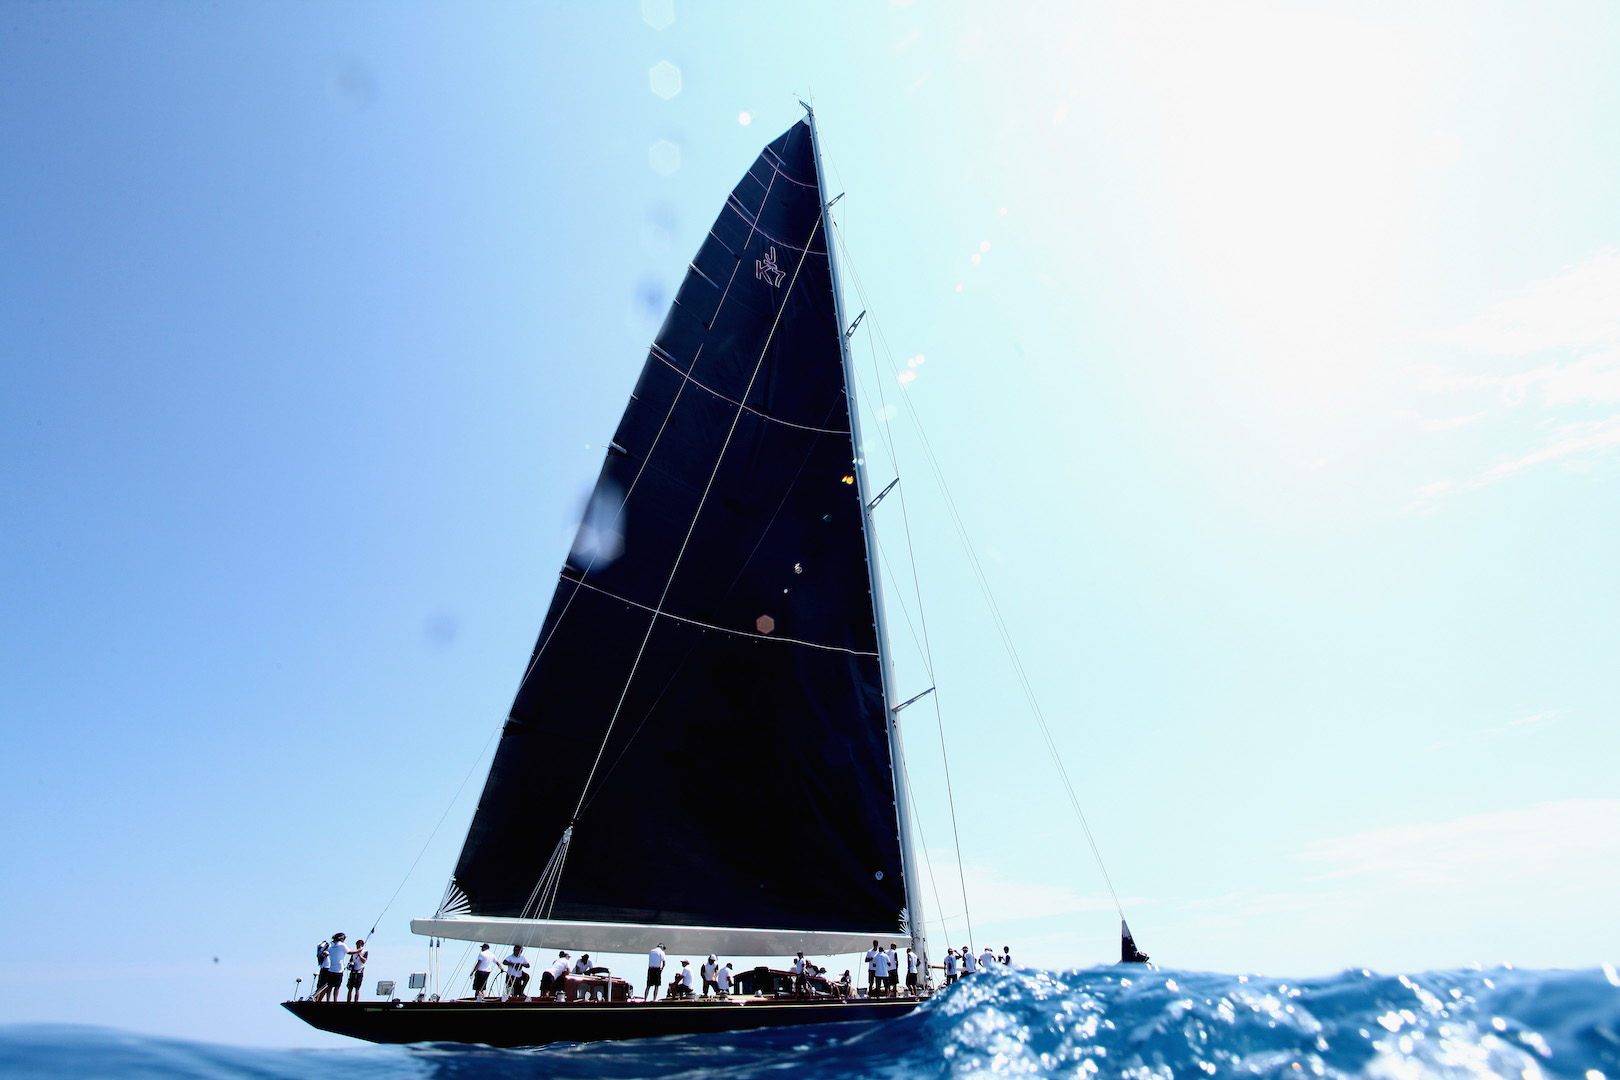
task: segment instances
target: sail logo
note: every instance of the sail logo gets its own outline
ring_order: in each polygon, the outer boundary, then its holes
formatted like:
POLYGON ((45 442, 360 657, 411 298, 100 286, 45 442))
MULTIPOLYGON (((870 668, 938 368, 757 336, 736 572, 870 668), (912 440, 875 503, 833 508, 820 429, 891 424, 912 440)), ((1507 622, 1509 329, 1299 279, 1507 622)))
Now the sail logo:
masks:
POLYGON ((755 275, 757 280, 762 279, 767 280, 772 287, 779 288, 783 279, 786 275, 777 262, 777 252, 774 246, 770 246, 763 260, 755 260, 755 275))

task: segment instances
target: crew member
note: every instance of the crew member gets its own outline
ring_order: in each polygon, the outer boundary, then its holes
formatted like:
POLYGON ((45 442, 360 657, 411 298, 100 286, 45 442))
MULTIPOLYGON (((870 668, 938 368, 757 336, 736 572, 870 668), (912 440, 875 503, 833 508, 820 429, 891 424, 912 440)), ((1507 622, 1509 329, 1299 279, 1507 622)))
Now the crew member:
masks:
POLYGON ((875 965, 875 957, 879 949, 879 941, 873 940, 872 947, 865 955, 865 959, 867 967, 867 988, 869 997, 875 996, 877 987, 875 965))
POLYGON ((349 947, 346 942, 346 935, 340 932, 333 934, 329 947, 325 966, 322 973, 324 984, 324 991, 328 999, 335 1003, 343 982, 343 974, 346 964, 349 947))
POLYGON ((347 964, 347 989, 346 1002, 358 1002, 363 981, 363 973, 368 958, 364 939, 360 939, 350 952, 347 964))
POLYGON ((1010 967, 1012 963, 1010 952, 1010 947, 1004 945, 1003 949, 1003 953, 1000 959, 1000 963, 1006 967, 1010 967))
POLYGON ((945 985, 950 986, 957 978, 958 960, 955 950, 952 948, 947 950, 943 963, 944 971, 945 985))
POLYGON ((702 985, 702 996, 707 998, 712 987, 718 996, 719 990, 717 979, 719 964, 714 954, 710 954, 701 969, 702 985))
POLYGON ((909 945, 906 951, 906 987, 908 996, 916 996, 918 992, 918 977, 919 959, 909 945))
POLYGON ((888 976, 890 997, 897 997, 900 974, 900 966, 897 948, 896 944, 891 942, 888 952, 889 972, 888 976))
POLYGON ((572 974, 577 975, 589 975, 592 965, 589 954, 582 954, 578 961, 573 965, 572 974))
MULTIPOLYGON (((565 993, 565 981, 573 967, 570 955, 567 951, 561 951, 557 960, 551 967, 552 983, 549 994, 565 993)), ((549 996, 543 984, 542 991, 542 997, 549 996)))
POLYGON ((889 965, 888 953, 878 948, 873 954, 872 959, 873 985, 876 990, 869 990, 869 996, 885 996, 888 985, 889 965))
POLYGON ((669 999, 682 999, 691 997, 694 982, 689 961, 682 959, 681 964, 681 970, 676 973, 671 985, 668 995, 669 999))
POLYGON ((482 1000, 484 996, 484 991, 490 975, 498 968, 492 953, 490 944, 482 944, 480 951, 475 960, 475 965, 471 973, 475 1000, 482 1000))
POLYGON ((523 997, 530 979, 530 975, 527 969, 531 966, 529 959, 523 955, 523 946, 514 944, 511 954, 502 962, 506 972, 506 993, 508 997, 523 997))
POLYGON ((790 971, 794 978, 793 983, 795 996, 803 996, 807 988, 806 962, 802 951, 797 953, 796 957, 790 965, 790 971))
POLYGON ((978 965, 981 970, 988 971, 992 965, 997 964, 997 959, 991 947, 986 946, 979 958, 978 965))
POLYGON ((649 952, 647 982, 643 1000, 650 1001, 655 1001, 662 982, 663 971, 666 964, 666 956, 663 943, 659 943, 656 947, 649 952))
POLYGON ((717 995, 722 998, 729 996, 733 983, 733 966, 731 962, 727 962, 724 966, 719 968, 716 975, 717 995))
POLYGON ((976 970, 976 966, 973 954, 970 945, 965 945, 962 951, 963 976, 974 974, 976 970))

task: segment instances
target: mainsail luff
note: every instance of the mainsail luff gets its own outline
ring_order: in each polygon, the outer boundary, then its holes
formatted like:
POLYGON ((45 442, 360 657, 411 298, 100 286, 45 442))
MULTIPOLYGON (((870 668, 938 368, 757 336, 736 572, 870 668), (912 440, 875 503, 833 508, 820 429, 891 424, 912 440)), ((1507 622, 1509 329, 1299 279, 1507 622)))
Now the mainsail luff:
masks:
POLYGON ((887 689, 856 445, 819 174, 810 126, 801 122, 767 147, 732 194, 693 262, 649 355, 606 459, 586 525, 622 524, 624 550, 617 560, 577 553, 567 562, 494 761, 442 914, 504 920, 528 915, 540 874, 567 828, 575 829, 560 882, 547 885, 546 915, 577 924, 673 925, 896 934, 910 900, 895 804, 887 689))
POLYGON ((905 926, 926 981, 929 970, 925 923, 921 906, 922 895, 912 843, 908 785, 905 781, 903 743, 897 708, 892 663, 875 530, 871 515, 874 506, 860 429, 858 395, 849 337, 854 327, 846 321, 834 236, 830 218, 830 200, 821 160, 820 139, 812 106, 804 104, 810 129, 829 263, 829 268, 849 413, 857 490, 859 494, 871 595, 875 614, 886 727, 890 753, 890 770, 900 847, 907 920, 905 926))

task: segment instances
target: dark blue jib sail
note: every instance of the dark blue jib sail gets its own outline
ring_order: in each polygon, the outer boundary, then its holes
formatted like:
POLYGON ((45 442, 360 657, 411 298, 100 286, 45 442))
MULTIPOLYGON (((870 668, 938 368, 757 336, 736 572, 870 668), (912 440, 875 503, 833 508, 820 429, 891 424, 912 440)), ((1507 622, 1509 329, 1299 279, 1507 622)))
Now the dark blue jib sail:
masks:
POLYGON ((652 347, 604 463, 579 541, 564 566, 460 857, 443 914, 627 923, 865 931, 903 928, 905 897, 878 641, 825 225, 810 126, 801 121, 765 149, 733 192, 694 259, 652 347))

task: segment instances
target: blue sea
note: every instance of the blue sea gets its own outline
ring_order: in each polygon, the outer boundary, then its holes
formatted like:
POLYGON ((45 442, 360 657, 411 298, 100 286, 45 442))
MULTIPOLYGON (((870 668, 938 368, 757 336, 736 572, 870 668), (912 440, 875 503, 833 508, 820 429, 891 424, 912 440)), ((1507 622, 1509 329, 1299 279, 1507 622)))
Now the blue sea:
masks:
POLYGON ((1334 976, 1300 980, 1110 967, 1061 973, 1029 970, 973 976, 905 1017, 891 1021, 513 1051, 438 1045, 297 1051, 248 1049, 149 1037, 104 1029, 56 1026, 0 1026, 0 1074, 7 1078, 194 1078, 198 1080, 499 1080, 668 1077, 791 1078, 1019 1076, 1175 1080, 1208 1077, 1374 1077, 1401 1080, 1423 1077, 1620 1080, 1620 978, 1611 967, 1591 971, 1466 970, 1395 976, 1356 970, 1334 976))

